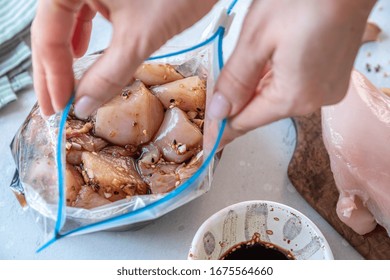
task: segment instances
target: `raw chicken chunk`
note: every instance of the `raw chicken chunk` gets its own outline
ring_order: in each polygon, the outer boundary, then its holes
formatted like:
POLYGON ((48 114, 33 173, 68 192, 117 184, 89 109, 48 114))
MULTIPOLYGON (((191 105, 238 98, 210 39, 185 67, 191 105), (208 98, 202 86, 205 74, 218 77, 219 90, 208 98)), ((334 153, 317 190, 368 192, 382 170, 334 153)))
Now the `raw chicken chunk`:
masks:
POLYGON ((174 163, 170 163, 161 158, 161 154, 158 148, 152 142, 142 148, 143 153, 141 157, 138 161, 138 169, 144 181, 148 184, 150 188, 152 193, 165 193, 175 188, 180 182, 179 178, 175 172, 179 165, 174 163))
POLYGON ((138 168, 145 182, 147 182, 151 189, 152 193, 164 193, 169 192, 191 177, 201 165, 203 156, 203 151, 200 152, 195 156, 191 160, 188 164, 184 163, 180 165, 172 162, 167 162, 163 159, 159 158, 158 149, 150 143, 146 148, 146 151, 138 162, 138 168), (152 157, 153 161, 149 161, 152 157), (155 160, 157 157, 158 161, 155 160))
POLYGON ((122 156, 127 157, 131 156, 132 157, 137 154, 137 148, 133 146, 129 145, 125 146, 127 147, 113 146, 109 146, 103 149, 102 151, 105 153, 107 153, 115 157, 122 156))
POLYGON ((159 99, 166 109, 174 107, 177 107, 186 112, 191 111, 200 112, 204 112, 205 106, 206 92, 206 88, 205 81, 201 80, 198 76, 193 76, 159 86, 153 87, 151 90, 159 99))
POLYGON ((331 166, 336 184, 340 194, 337 206, 337 214, 341 220, 359 234, 363 235, 373 230, 378 223, 385 227, 390 236, 390 121, 390 97, 379 91, 359 72, 353 71, 349 88, 345 99, 336 105, 324 107, 322 113, 323 139, 331 160, 331 166))
POLYGON ((83 152, 82 159, 84 170, 84 179, 89 184, 96 187, 100 194, 111 201, 115 201, 129 196, 147 194, 147 185, 145 184, 136 170, 134 159, 130 157, 126 157, 119 155, 115 155, 102 151, 98 153, 83 152))
POLYGON ((89 186, 82 186, 82 187, 76 200, 73 206, 76 207, 81 208, 90 209, 105 205, 111 203, 111 201, 106 199, 102 197, 97 193, 89 186))
POLYGON ((155 194, 164 193, 168 192, 172 190, 179 185, 181 181, 179 177, 176 173, 176 169, 178 168, 179 164, 169 163, 162 159, 156 164, 148 164, 141 161, 138 162, 139 169, 142 176, 147 183, 150 187, 152 193, 155 194))
POLYGON ((171 161, 177 163, 181 163, 187 160, 201 150, 202 140, 203 136, 199 128, 189 120, 187 114, 178 108, 175 107, 166 111, 164 119, 154 141, 155 144, 160 150, 167 161, 171 161))
POLYGON ((72 145, 72 148, 79 149, 79 147, 87 151, 93 152, 97 152, 99 151, 108 145, 108 143, 102 139, 100 138, 95 137, 89 134, 81 134, 81 135, 74 137, 70 138, 69 141, 72 145))
POLYGON ((139 81, 137 81, 124 91, 122 95, 116 97, 98 109, 96 115, 95 134, 114 144, 124 146, 130 144, 136 146, 149 142, 153 137, 159 128, 164 116, 164 112, 161 102, 139 81))
POLYGON ((73 206, 76 199, 80 191, 82 186, 85 184, 83 179, 80 173, 70 164, 66 164, 66 205, 69 206, 73 206))
POLYGON ((66 122, 66 137, 67 139, 70 138, 84 134, 88 133, 93 127, 92 123, 90 122, 86 122, 79 120, 75 120, 71 119, 66 122))
POLYGON ((176 71, 172 65, 166 64, 160 64, 144 63, 137 69, 135 75, 134 73, 134 78, 142 81, 145 85, 150 86, 159 85, 175 81, 183 78, 183 76, 176 71))
POLYGON ((198 170, 202 163, 203 157, 203 151, 201 151, 195 156, 194 156, 188 164, 183 164, 177 168, 176 172, 178 175, 181 181, 184 181, 188 179, 198 170))
POLYGON ((78 135, 68 139, 66 146, 66 159, 68 163, 75 165, 81 165, 81 156, 83 151, 95 152, 99 151, 108 145, 108 143, 102 139, 93 136, 89 134, 78 134, 78 135))

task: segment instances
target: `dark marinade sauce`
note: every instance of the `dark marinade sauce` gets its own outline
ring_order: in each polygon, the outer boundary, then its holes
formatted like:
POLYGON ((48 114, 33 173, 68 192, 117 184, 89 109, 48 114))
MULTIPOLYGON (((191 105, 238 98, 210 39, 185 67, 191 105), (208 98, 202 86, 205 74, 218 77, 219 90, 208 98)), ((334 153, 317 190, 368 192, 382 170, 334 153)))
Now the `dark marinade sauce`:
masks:
POLYGON ((281 248, 271 243, 266 242, 262 242, 259 238, 259 234, 255 233, 252 239, 248 241, 240 243, 236 245, 231 248, 224 254, 219 258, 222 260, 293 260, 295 259, 291 252, 287 250, 281 248))

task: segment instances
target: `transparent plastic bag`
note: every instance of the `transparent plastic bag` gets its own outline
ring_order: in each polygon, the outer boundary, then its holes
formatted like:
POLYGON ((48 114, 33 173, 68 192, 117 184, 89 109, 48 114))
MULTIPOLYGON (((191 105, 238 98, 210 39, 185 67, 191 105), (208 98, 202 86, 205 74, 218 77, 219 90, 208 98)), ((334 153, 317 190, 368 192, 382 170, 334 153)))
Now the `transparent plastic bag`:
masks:
MULTIPOLYGON (((55 241, 66 236, 70 236, 111 229, 132 229, 137 228, 183 205, 205 193, 210 189, 211 182, 217 157, 216 153, 223 131, 225 122, 217 123, 211 121, 205 117, 203 136, 203 148, 202 163, 196 172, 187 180, 168 193, 158 194, 137 195, 95 208, 87 209, 66 206, 65 199, 65 124, 72 104, 71 100, 64 111, 46 120, 41 118, 38 105, 34 107, 24 123, 15 136, 11 148, 17 168, 11 187, 16 194, 21 204, 29 209, 44 232, 43 245, 39 250, 43 249, 55 241)), ((236 1, 233 1, 228 10, 217 10, 213 13, 222 15, 203 33, 212 34, 205 39, 200 36, 201 42, 187 48, 171 46, 172 42, 181 41, 177 37, 163 47, 148 59, 147 63, 166 63, 174 65, 187 75, 207 75, 206 104, 205 116, 216 79, 220 70, 223 66, 222 43, 225 31, 225 26, 231 22, 230 12, 236 1)), ((81 59, 74 64, 75 79, 80 78, 85 70, 102 54, 95 54, 81 59)))

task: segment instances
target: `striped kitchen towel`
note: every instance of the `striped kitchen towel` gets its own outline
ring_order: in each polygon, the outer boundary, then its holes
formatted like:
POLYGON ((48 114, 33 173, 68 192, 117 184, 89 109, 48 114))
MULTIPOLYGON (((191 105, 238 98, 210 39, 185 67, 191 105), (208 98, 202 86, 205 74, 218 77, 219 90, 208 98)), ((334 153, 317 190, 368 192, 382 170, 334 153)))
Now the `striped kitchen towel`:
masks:
POLYGON ((29 72, 31 65, 31 51, 29 46, 26 42, 28 41, 30 25, 35 14, 36 4, 36 0, 0 0, 0 109, 12 101, 16 100, 16 93, 22 89, 32 85, 32 79, 29 72))

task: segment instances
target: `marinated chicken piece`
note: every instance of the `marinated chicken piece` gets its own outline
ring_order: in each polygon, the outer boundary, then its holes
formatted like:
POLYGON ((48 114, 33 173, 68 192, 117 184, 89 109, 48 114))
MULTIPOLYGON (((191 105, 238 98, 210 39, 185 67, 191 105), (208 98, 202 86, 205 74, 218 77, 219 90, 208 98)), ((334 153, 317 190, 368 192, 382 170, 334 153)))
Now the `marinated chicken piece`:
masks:
POLYGON ((99 151, 108 145, 108 143, 102 139, 94 137, 89 134, 81 134, 71 138, 67 140, 66 147, 66 159, 67 163, 74 165, 81 165, 81 156, 84 151, 97 152, 99 151))
POLYGON ((149 164, 142 161, 142 160, 138 161, 138 166, 141 174, 145 182, 147 182, 150 187, 152 193, 157 194, 166 193, 172 190, 180 184, 180 177, 176 174, 176 170, 179 165, 174 163, 165 162, 162 158, 158 163, 154 164, 149 164))
POLYGON ((147 179, 147 181, 150 187, 153 194, 161 194, 169 192, 176 188, 176 187, 180 185, 180 181, 178 177, 175 173, 164 173, 159 170, 155 170, 157 171, 151 175, 152 176, 147 179))
POLYGON ((194 157, 191 160, 188 164, 183 163, 181 165, 173 163, 167 162, 162 159, 156 164, 151 164, 145 163, 142 159, 138 162, 138 166, 141 174, 144 179, 149 185, 151 189, 152 193, 166 193, 176 188, 183 182, 188 179, 197 171, 200 166, 202 162, 203 156, 203 150, 194 157))
MULTIPOLYGON (((101 107, 85 120, 78 120, 71 112, 66 124, 66 147, 67 205, 89 209, 136 195, 145 195, 149 190, 155 194, 170 192, 187 179, 199 168, 202 158, 202 135, 206 93, 206 83, 197 76, 185 78, 171 65, 146 63, 138 68, 134 76, 137 80, 123 90, 121 94, 101 107), (153 94, 146 86, 153 86, 153 94), (139 158, 136 166, 134 158, 139 158), (190 162, 186 164, 194 155, 196 155, 190 162), (167 110, 164 115, 164 106, 167 110)), ((191 70, 197 70, 200 65, 191 63, 191 70)), ((187 71, 189 65, 181 66, 187 71)))
POLYGON ((167 110, 162 124, 154 140, 155 145, 159 148, 166 160, 170 162, 181 163, 189 159, 194 155, 201 150, 202 140, 203 136, 199 128, 189 120, 187 114, 175 106, 174 108, 167 110))
POLYGON ((183 164, 177 168, 176 172, 182 182, 188 179, 198 170, 202 163, 203 159, 203 151, 201 151, 195 156, 194 156, 188 164, 183 164))
POLYGON ((119 155, 114 156, 106 152, 102 151, 98 153, 83 152, 82 159, 84 170, 84 179, 88 184, 92 185, 106 198, 112 201, 124 198, 128 196, 147 194, 147 185, 145 184, 136 170, 134 159, 130 157, 126 157, 119 155))
POLYGON ((95 137, 89 134, 81 134, 81 135, 74 137, 70 138, 68 141, 71 145, 70 149, 77 150, 85 150, 91 152, 97 152, 99 151, 108 145, 108 143, 102 139, 97 137, 95 137))
POLYGON ((164 174, 175 173, 177 168, 179 167, 179 164, 174 163, 172 162, 168 162, 163 159, 160 159, 160 161, 154 164, 148 164, 138 160, 138 164, 139 170, 142 176, 146 177, 150 177, 156 170, 157 168, 162 173, 164 174))
POLYGON ((161 154, 158 148, 152 143, 141 148, 143 152, 141 157, 138 162, 138 168, 144 181, 147 182, 150 187, 152 193, 165 193, 170 191, 178 185, 179 177, 175 174, 178 164, 173 163, 169 163, 162 159, 161 158, 161 154))
POLYGON ((142 153, 141 157, 139 161, 143 163, 148 164, 150 165, 155 164, 160 160, 161 156, 161 154, 158 148, 154 143, 151 143, 143 147, 142 148, 142 153))
POLYGON ((90 209, 98 207, 111 203, 111 201, 106 199, 102 197, 97 193, 89 186, 83 185, 85 186, 82 186, 78 196, 73 206, 79 208, 81 208, 90 209))
POLYGON ((66 205, 69 206, 73 206, 79 193, 81 189, 81 188, 85 183, 81 175, 72 165, 68 164, 66 164, 66 180, 65 178, 66 186, 66 205))
POLYGON ((167 64, 160 64, 144 63, 137 69, 133 77, 142 81, 146 86, 150 86, 159 85, 175 81, 183 78, 183 76, 176 71, 171 65, 167 64))
POLYGON ((177 107, 186 112, 191 111, 200 112, 204 112, 205 106, 206 92, 206 88, 205 81, 201 80, 198 76, 193 76, 162 85, 154 87, 151 90, 159 99, 166 109, 174 107, 177 107))
POLYGON ((67 120, 66 123, 66 137, 67 139, 84 134, 88 133, 93 127, 92 123, 90 122, 86 122, 79 120, 67 120))
POLYGON ((140 81, 136 81, 120 96, 116 97, 98 109, 96 115, 95 134, 114 144, 124 146, 129 144, 135 146, 149 142, 155 134, 160 126, 164 116, 164 112, 163 107, 160 102, 140 81))
POLYGON ((374 229, 377 223, 382 224, 390 235, 390 150, 389 146, 390 140, 390 97, 377 90, 360 72, 353 71, 349 88, 346 97, 338 104, 331 106, 327 106, 322 109, 322 122, 324 142, 330 157, 331 166, 336 184, 340 194, 339 200, 337 204, 337 214, 341 220, 359 234, 363 235, 374 229))
POLYGON ((84 150, 79 150, 69 149, 71 150, 66 150, 66 162, 72 165, 80 165, 82 163, 81 158, 83 151, 84 150))
POLYGON ((132 157, 136 155, 137 153, 137 147, 135 147, 131 145, 128 145, 124 147, 116 146, 109 146, 103 149, 102 152, 109 154, 115 157, 117 157, 122 156, 127 157, 131 156, 132 157))
POLYGON ((187 115, 191 122, 198 126, 199 127, 201 131, 203 131, 204 123, 204 113, 202 112, 189 111, 188 110, 187 115))

